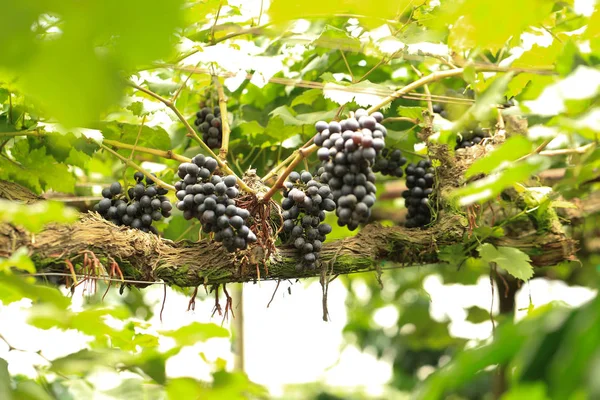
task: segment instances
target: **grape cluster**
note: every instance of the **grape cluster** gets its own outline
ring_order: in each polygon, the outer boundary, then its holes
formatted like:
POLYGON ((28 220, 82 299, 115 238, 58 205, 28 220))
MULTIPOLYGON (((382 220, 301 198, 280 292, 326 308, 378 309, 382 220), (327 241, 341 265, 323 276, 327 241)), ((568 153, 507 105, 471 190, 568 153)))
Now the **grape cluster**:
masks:
POLYGON ((156 228, 152 226, 153 221, 158 221, 171 215, 172 206, 166 195, 168 191, 163 188, 157 187, 151 179, 147 178, 144 184, 144 175, 140 172, 135 172, 134 177, 136 184, 128 189, 128 196, 124 196, 122 187, 119 182, 115 182, 109 187, 102 190, 103 199, 93 208, 98 212, 106 219, 117 225, 124 225, 147 232, 158 234, 156 228))
POLYGON ((402 195, 405 199, 405 203, 408 210, 408 213, 405 225, 408 228, 412 228, 425 226, 431 222, 431 196, 433 192, 434 176, 434 170, 430 160, 421 160, 416 165, 412 163, 408 164, 406 168, 406 185, 408 190, 404 191, 402 195))
POLYGON ((196 113, 195 125, 198 127, 198 131, 203 134, 203 141, 212 149, 221 147, 222 141, 222 122, 220 116, 220 108, 216 107, 212 111, 209 107, 205 107, 196 113))
POLYGON ((332 230, 330 225, 323 223, 326 211, 334 211, 336 207, 330 187, 315 180, 309 172, 303 171, 299 173, 293 171, 289 176, 284 189, 282 204, 283 211, 282 216, 284 221, 283 226, 284 237, 288 239, 298 250, 301 256, 301 260, 296 269, 315 269, 322 245, 326 237, 332 230))
POLYGON ((406 163, 407 159, 402 156, 402 152, 398 149, 391 150, 386 148, 384 148, 381 153, 376 159, 375 163, 373 166, 373 172, 379 172, 384 175, 398 177, 403 177, 403 170, 402 166, 406 163))
POLYGON ((434 106, 433 104, 433 112, 439 114, 442 118, 447 119, 448 119, 449 115, 447 111, 443 106, 439 104, 435 104, 434 106))
POLYGON ((338 122, 334 121, 329 123, 322 121, 317 122, 315 126, 318 133, 314 136, 314 143, 318 146, 323 146, 316 152, 322 164, 317 173, 320 182, 329 185, 332 191, 333 198, 337 206, 336 212, 339 226, 346 226, 351 230, 358 228, 359 224, 367 221, 371 214, 371 208, 375 202, 375 175, 372 170, 376 158, 385 147, 386 128, 382 125, 383 116, 379 111, 369 116, 365 109, 358 109, 353 117, 338 122))
POLYGON ((478 144, 482 142, 485 137, 489 137, 489 133, 485 131, 480 127, 476 127, 476 128, 469 130, 464 131, 460 133, 457 137, 457 144, 454 149, 466 148, 471 147, 478 144))
POLYGON ((249 243, 256 242, 257 238, 245 223, 251 214, 245 209, 237 207, 235 199, 239 196, 239 190, 237 186, 237 178, 233 175, 222 177, 213 173, 217 167, 217 161, 213 158, 199 154, 193 158, 191 163, 181 163, 178 170, 178 176, 182 179, 175 184, 178 201, 176 207, 183 212, 184 219, 190 220, 195 217, 201 222, 203 231, 208 233, 213 231, 215 240, 222 243, 229 252, 233 252, 237 249, 246 249, 249 243))

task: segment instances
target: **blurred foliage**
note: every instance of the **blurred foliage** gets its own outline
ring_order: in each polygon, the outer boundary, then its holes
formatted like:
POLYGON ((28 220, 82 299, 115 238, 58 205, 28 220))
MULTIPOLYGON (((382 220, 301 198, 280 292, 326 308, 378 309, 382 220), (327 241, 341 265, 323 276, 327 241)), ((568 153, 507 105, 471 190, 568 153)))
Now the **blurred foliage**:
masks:
MULTIPOLYGON (((507 203, 500 195, 507 190, 517 190, 525 203, 510 223, 543 219, 595 194, 599 186, 600 151, 595 147, 600 129, 600 8, 586 16, 569 1, 513 0, 410 1, 272 1, 268 10, 223 0, 131 1, 84 2, 47 0, 5 4, 0 15, 0 178, 16 182, 38 194, 98 197, 102 186, 115 180, 131 185, 133 172, 98 146, 104 139, 192 156, 203 150, 189 138, 182 122, 160 102, 127 85, 129 80, 173 102, 191 125, 200 104, 215 107, 217 99, 210 75, 213 71, 224 77, 231 132, 228 163, 239 174, 253 167, 262 176, 313 136, 313 123, 376 104, 422 75, 452 68, 455 63, 466 66, 458 76, 430 83, 428 88, 446 109, 448 118, 434 117, 432 142, 449 143, 452 152, 459 131, 478 124, 488 130, 504 115, 509 138, 504 144, 472 165, 465 177, 488 175, 455 191, 457 207, 507 203), (553 168, 565 168, 565 176, 558 183, 532 182, 529 177, 553 168), (522 136, 511 124, 515 115, 528 118, 530 133, 522 136), (504 73, 482 72, 475 67, 485 64, 522 69, 504 73), (584 149, 552 157, 537 154, 542 146, 549 150, 584 149), (517 106, 497 111, 493 106, 509 99, 517 106)), ((442 265, 384 271, 381 288, 375 277, 355 276, 341 278, 348 289, 348 322, 343 332, 348 344, 387 360, 394 371, 383 398, 399 398, 416 390, 423 398, 490 399, 499 364, 512 371, 503 399, 594 398, 599 395, 598 300, 574 311, 557 306, 533 307, 522 322, 512 324, 513 315, 493 315, 477 305, 465 308, 466 321, 481 326, 491 325, 490 316, 499 324, 494 340, 485 345, 453 335, 450 319, 433 318, 425 281, 438 278, 446 285, 474 285, 497 269, 525 281, 537 275, 595 288, 599 287, 598 218, 596 214, 568 232, 581 241, 580 262, 533 270, 527 255, 513 248, 485 243, 488 238, 503 238, 510 229, 508 221, 477 226, 463 242, 437 249, 442 265), (377 315, 397 315, 390 324, 380 324, 377 315)), ((31 299, 29 325, 46 330, 77 330, 89 339, 88 347, 38 366, 39 377, 9 376, 6 362, 0 358, 0 399, 63 399, 92 398, 100 392, 88 382, 96 371, 110 371, 120 378, 120 385, 101 394, 113 398, 177 399, 184 398, 228 399, 269 397, 265 390, 220 360, 208 362, 213 375, 207 382, 189 377, 167 377, 165 364, 187 345, 229 336, 227 329, 211 324, 194 323, 169 331, 153 332, 147 329, 154 312, 143 291, 128 290, 120 297, 111 289, 103 302, 99 295, 88 297, 82 310, 72 310, 70 299, 50 283, 19 275, 36 270, 25 247, 0 260, 0 301, 5 305, 31 299)), ((400 149, 411 163, 428 153, 420 137, 427 102, 414 98, 397 98, 384 109, 388 122, 387 146, 400 149)), ((35 234, 50 222, 73 222, 78 214, 56 200, 27 205, 0 200, 0 221, 17 224, 35 234)), ((122 148, 117 151, 172 183, 178 162, 147 153, 122 148)), ((170 219, 157 225, 163 237, 172 240, 198 240, 200 226, 186 222, 177 210, 170 219)), ((367 398, 368 394, 330 390, 317 384, 290 388, 288 398, 367 398)), ((376 205, 383 216, 403 207, 403 202, 391 198, 376 205)), ((341 239, 357 233, 336 226, 329 239, 341 239)), ((386 192, 396 181, 378 176, 378 192, 386 192)), ((312 156, 302 168, 315 169, 319 162, 312 156)), ((389 262, 382 268, 398 268, 389 262)))

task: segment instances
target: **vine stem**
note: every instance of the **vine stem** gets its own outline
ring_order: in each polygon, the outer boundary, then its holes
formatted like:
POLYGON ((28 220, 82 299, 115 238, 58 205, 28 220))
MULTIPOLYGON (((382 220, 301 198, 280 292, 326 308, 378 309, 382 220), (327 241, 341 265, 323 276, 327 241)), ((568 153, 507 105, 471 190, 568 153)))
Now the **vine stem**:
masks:
POLYGON ((98 144, 101 148, 107 151, 113 155, 118 158, 127 165, 135 169, 143 174, 154 182, 159 186, 172 191, 176 191, 175 187, 166 183, 153 175, 145 169, 140 166, 132 161, 123 156, 122 156, 115 151, 103 144, 98 144))
POLYGON ((28 136, 35 136, 40 137, 45 136, 45 133, 40 132, 36 131, 18 131, 16 132, 0 132, 0 137, 7 137, 28 136))
POLYGON ((190 158, 176 154, 171 150, 164 151, 145 147, 140 146, 136 146, 124 143, 118 141, 105 139, 103 143, 117 148, 124 149, 128 149, 133 150, 134 146, 137 152, 145 153, 155 155, 163 158, 168 159, 176 160, 180 162, 191 162, 190 158))
POLYGON ((188 136, 196 140, 203 149, 212 157, 216 160, 220 168, 224 173, 236 176, 239 187, 249 193, 256 194, 256 191, 251 188, 240 178, 235 173, 227 164, 226 162, 215 154, 197 134, 193 127, 188 122, 171 100, 169 100, 148 89, 142 87, 128 80, 128 85, 158 100, 174 112, 178 118, 185 126, 188 132, 188 136))
POLYGON ((387 97, 383 99, 380 103, 369 108, 367 111, 370 114, 389 104, 404 95, 424 85, 446 78, 463 74, 465 68, 458 68, 450 70, 434 72, 415 81, 399 89, 387 97))
POLYGON ((229 142, 230 134, 231 130, 229 124, 227 110, 227 105, 224 91, 223 86, 216 75, 213 75, 212 78, 217 90, 219 107, 221 115, 222 131, 222 144, 220 149, 219 156, 222 160, 226 160, 226 158, 228 151, 229 142))
POLYGON ((264 202, 268 201, 275 193, 278 190, 282 187, 286 179, 289 175, 299 163, 309 155, 318 149, 317 145, 314 144, 310 146, 305 148, 301 148, 297 150, 297 153, 291 162, 279 177, 273 186, 269 190, 261 199, 264 202))

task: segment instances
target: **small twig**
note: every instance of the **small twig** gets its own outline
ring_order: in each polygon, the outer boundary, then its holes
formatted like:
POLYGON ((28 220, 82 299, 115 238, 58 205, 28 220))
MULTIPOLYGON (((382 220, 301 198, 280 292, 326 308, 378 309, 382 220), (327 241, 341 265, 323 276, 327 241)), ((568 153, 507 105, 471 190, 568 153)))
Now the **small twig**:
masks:
POLYGON ((268 304, 267 303, 267 307, 268 309, 270 305, 274 299, 275 294, 276 294, 280 284, 281 280, 278 280, 277 283, 276 287, 268 304))
MULTIPOLYGON (((190 72, 185 80, 179 87, 172 97, 170 101, 174 104, 176 100, 182 91, 183 89, 187 84, 193 74, 193 72, 190 72)), ((198 63, 197 62, 196 67, 200 64, 198 63)))
POLYGON ((153 175, 145 169, 130 160, 129 160, 103 144, 97 144, 102 148, 121 160, 124 163, 142 173, 154 182, 159 186, 172 191, 176 191, 175 187, 166 183, 153 175))
POLYGON ((580 147, 569 149, 564 149, 550 150, 540 151, 539 154, 543 156, 556 156, 560 155, 579 154, 584 154, 597 145, 597 143, 593 142, 580 147))
POLYGON ((103 143, 110 146, 123 149, 134 149, 138 152, 150 154, 158 156, 166 159, 170 159, 175 160, 181 162, 190 162, 192 159, 176 154, 171 150, 164 151, 140 146, 134 147, 136 146, 132 145, 113 140, 105 139, 103 143))
POLYGON ((489 315, 490 315, 490 319, 492 323, 492 334, 494 337, 495 333, 495 321, 493 315, 494 294, 494 287, 493 274, 496 269, 495 268, 495 263, 491 263, 493 264, 491 270, 490 268, 490 272, 489 279, 490 277, 491 295, 491 299, 489 315))
POLYGON ((317 150, 318 146, 314 145, 314 144, 306 148, 301 148, 297 150, 297 154, 288 166, 284 171, 278 178, 276 182, 262 198, 261 201, 266 202, 274 195, 276 191, 283 187, 285 180, 288 176, 301 161, 306 157, 312 153, 317 150))
POLYGON ((223 87, 217 76, 213 74, 213 81, 216 87, 218 96, 218 100, 219 108, 221 113, 222 135, 222 144, 220 149, 219 156, 226 163, 226 157, 228 152, 229 140, 231 130, 229 125, 227 109, 227 105, 226 101, 223 87))
POLYGON ((219 5, 216 15, 215 20, 211 28, 210 37, 211 37, 211 41, 214 45, 215 39, 214 32, 219 18, 222 7, 222 3, 220 0, 219 5))
POLYGON ((163 299, 160 312, 159 317, 161 324, 163 321, 163 313, 166 301, 167 291, 167 286, 166 284, 162 287, 164 287, 163 299))
POLYGON ((388 117, 383 120, 382 123, 395 122, 399 122, 403 121, 412 123, 416 125, 418 125, 420 121, 419 120, 408 117, 388 117))
POLYGON ((355 78, 353 73, 346 58, 344 51, 340 49, 340 52, 343 60, 351 77, 352 83, 354 83, 355 78))
POLYGON ((194 289, 193 293, 189 301, 187 311, 191 311, 189 310, 195 311, 195 300, 197 296, 198 292, 198 287, 197 285, 194 289))
POLYGON ((255 194, 257 192, 251 188, 240 178, 234 172, 221 158, 217 156, 199 136, 192 126, 188 122, 186 119, 170 100, 166 99, 150 90, 140 86, 128 80, 127 84, 132 87, 158 100, 164 104, 175 113, 178 118, 183 124, 188 132, 188 136, 193 138, 211 157, 215 158, 221 169, 224 173, 236 176, 240 188, 249 193, 255 194))

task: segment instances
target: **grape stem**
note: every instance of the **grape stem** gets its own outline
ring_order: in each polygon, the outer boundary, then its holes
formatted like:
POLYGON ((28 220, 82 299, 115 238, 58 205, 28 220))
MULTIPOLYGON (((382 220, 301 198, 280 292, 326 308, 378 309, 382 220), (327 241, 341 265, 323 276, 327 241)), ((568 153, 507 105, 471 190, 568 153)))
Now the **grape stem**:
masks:
POLYGON ((198 135, 194 129, 177 108, 172 101, 166 99, 154 92, 138 85, 128 80, 127 84, 132 87, 158 100, 174 112, 178 118, 184 125, 188 132, 187 136, 192 138, 197 141, 202 148, 212 157, 216 160, 220 168, 224 173, 236 176, 237 182, 241 189, 252 194, 256 194, 256 191, 249 187, 242 179, 238 177, 232 169, 206 145, 198 135))
POLYGON ((261 199, 262 202, 267 202, 275 193, 278 190, 282 187, 286 179, 289 175, 299 163, 309 155, 318 149, 317 145, 314 144, 308 147, 298 149, 295 156, 291 162, 279 177, 273 186, 269 190, 261 199))
POLYGON ((190 162, 192 159, 176 154, 171 150, 164 151, 140 146, 136 146, 128 144, 113 140, 109 140, 105 139, 103 143, 108 145, 114 147, 122 149, 129 149, 133 150, 134 146, 137 152, 145 153, 155 155, 166 159, 170 159, 175 160, 181 162, 190 162))
POLYGON ((220 149, 219 156, 224 162, 227 156, 229 143, 230 134, 231 130, 229 124, 227 110, 227 105, 224 90, 222 85, 217 76, 213 74, 212 78, 217 90, 219 107, 221 115, 222 133, 222 144, 220 149))
POLYGON ((123 156, 122 156, 115 151, 103 144, 97 144, 102 148, 121 160, 122 162, 131 167, 142 173, 154 182, 159 186, 172 191, 176 191, 175 187, 166 183, 153 175, 148 171, 132 161, 123 156))

